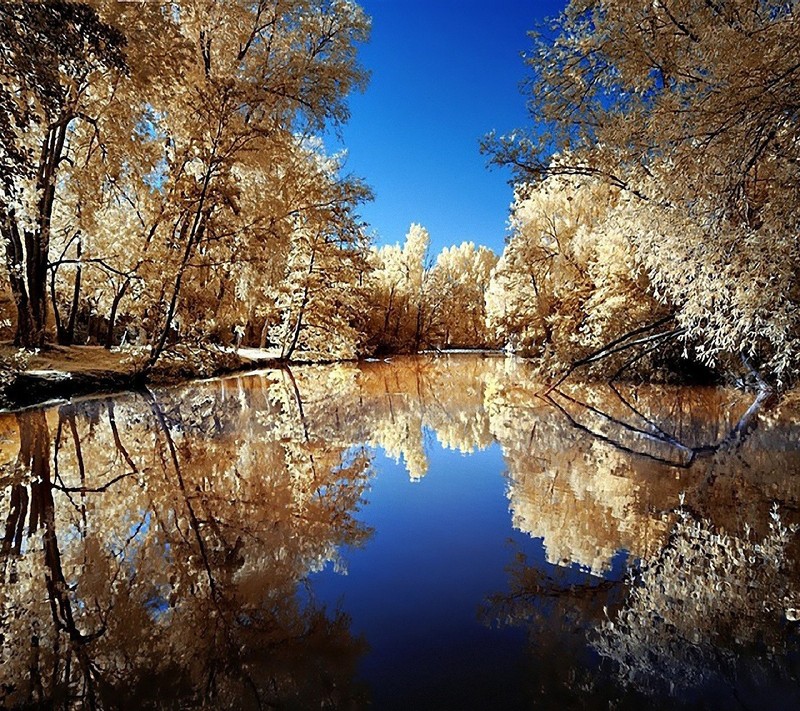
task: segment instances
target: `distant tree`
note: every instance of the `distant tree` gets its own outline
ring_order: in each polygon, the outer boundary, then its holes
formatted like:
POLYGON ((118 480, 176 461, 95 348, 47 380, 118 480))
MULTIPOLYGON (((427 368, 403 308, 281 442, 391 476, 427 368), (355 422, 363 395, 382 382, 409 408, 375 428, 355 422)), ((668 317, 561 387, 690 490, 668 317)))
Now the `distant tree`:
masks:
POLYGON ((445 247, 438 256, 431 273, 439 330, 437 341, 443 347, 483 347, 493 345, 496 340, 487 332, 485 298, 492 270, 497 262, 497 257, 492 250, 482 246, 477 247, 471 242, 463 242, 460 246, 445 247))
POLYGON ((412 223, 403 245, 386 246, 373 250, 370 257, 372 269, 368 282, 369 316, 365 325, 367 348, 373 350, 415 352, 427 347, 483 347, 493 342, 486 331, 484 294, 489 282, 489 276, 497 258, 491 250, 466 242, 457 247, 445 248, 432 264, 429 254, 430 237, 425 227, 412 223))
POLYGON ((426 274, 430 238, 427 230, 419 224, 411 224, 403 245, 389 245, 373 250, 370 260, 373 271, 370 278, 371 319, 368 327, 368 337, 373 349, 412 352, 418 350, 424 339, 427 314, 426 291, 429 285, 426 274))

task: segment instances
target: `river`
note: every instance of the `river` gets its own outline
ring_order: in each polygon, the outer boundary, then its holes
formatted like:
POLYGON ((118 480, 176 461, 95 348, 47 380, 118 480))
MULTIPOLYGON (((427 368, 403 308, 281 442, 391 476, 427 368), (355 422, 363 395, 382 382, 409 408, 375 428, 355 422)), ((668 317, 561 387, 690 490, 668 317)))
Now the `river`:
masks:
POLYGON ((796 524, 800 519, 800 399, 793 396, 755 411, 752 394, 724 388, 564 384, 548 395, 524 361, 490 356, 450 355, 270 370, 143 392, 89 398, 0 416, 0 706, 84 708, 478 709, 579 708, 800 708, 800 589, 796 524))

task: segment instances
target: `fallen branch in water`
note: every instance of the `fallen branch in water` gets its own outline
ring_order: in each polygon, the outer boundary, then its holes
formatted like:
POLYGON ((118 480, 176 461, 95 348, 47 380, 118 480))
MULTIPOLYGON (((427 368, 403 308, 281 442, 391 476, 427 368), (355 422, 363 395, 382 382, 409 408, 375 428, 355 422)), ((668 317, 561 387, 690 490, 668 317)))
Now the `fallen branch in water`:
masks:
MULTIPOLYGON (((674 318, 671 314, 651 324, 634 329, 613 340, 597 350, 584 357, 573 362, 555 383, 554 383, 545 391, 545 395, 557 388, 574 372, 579 368, 594 363, 618 353, 635 347, 677 338, 686 331, 682 328, 678 328, 653 334, 639 338, 636 337, 654 330, 671 322, 674 318)), ((634 362, 656 348, 653 347, 631 359, 614 375, 613 380, 634 362)))

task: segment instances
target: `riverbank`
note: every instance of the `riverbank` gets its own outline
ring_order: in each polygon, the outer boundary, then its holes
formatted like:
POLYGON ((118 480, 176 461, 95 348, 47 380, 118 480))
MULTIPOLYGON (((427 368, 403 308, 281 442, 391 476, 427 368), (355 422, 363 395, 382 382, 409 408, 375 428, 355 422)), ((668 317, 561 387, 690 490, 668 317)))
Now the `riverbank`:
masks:
POLYGON ((142 373, 142 359, 127 351, 109 350, 99 346, 63 346, 53 345, 29 356, 24 369, 7 375, 0 402, 1 409, 14 410, 84 395, 142 388, 147 384, 166 384, 277 365, 279 361, 279 353, 274 350, 243 348, 238 351, 217 349, 165 358, 146 376, 142 373))
MULTIPOLYGON (((284 366, 278 349, 203 347, 183 347, 165 353, 154 368, 145 376, 142 370, 148 353, 115 349, 109 350, 99 346, 66 346, 52 345, 34 354, 27 354, 22 361, 13 362, 19 350, 7 344, 0 344, 0 361, 14 366, 0 374, 0 411, 11 411, 82 396, 141 389, 148 385, 166 385, 264 368, 284 366)), ((659 372, 659 377, 654 377, 647 382, 666 384, 722 385, 724 381, 719 378, 703 378, 659 372)), ((507 355, 503 351, 486 349, 422 350, 419 355, 435 356, 450 355, 471 355, 486 357, 507 355)), ((739 388, 761 390, 760 383, 739 381, 732 383, 739 388)), ((606 380, 589 372, 579 379, 586 382, 606 380)), ((404 354, 388 354, 383 357, 365 358, 366 362, 400 357, 404 354)), ((327 361, 291 360, 293 366, 311 362, 322 363, 327 361)))

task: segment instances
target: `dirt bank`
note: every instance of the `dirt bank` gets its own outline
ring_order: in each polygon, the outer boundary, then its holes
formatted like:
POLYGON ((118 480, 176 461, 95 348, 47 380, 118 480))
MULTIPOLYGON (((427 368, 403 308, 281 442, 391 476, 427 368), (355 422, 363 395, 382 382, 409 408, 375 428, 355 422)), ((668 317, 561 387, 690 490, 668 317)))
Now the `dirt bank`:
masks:
MULTIPOLYGON (((277 365, 277 354, 268 350, 247 349, 238 354, 232 351, 220 351, 210 358, 207 351, 202 358, 176 357, 166 358, 145 377, 138 362, 129 353, 109 350, 98 346, 59 346, 54 344, 29 357, 25 370, 9 375, 2 393, 2 408, 11 410, 24 408, 54 400, 64 400, 81 395, 137 389, 149 383, 161 384, 277 365)), ((11 352, 11 346, 2 346, 11 352)))

